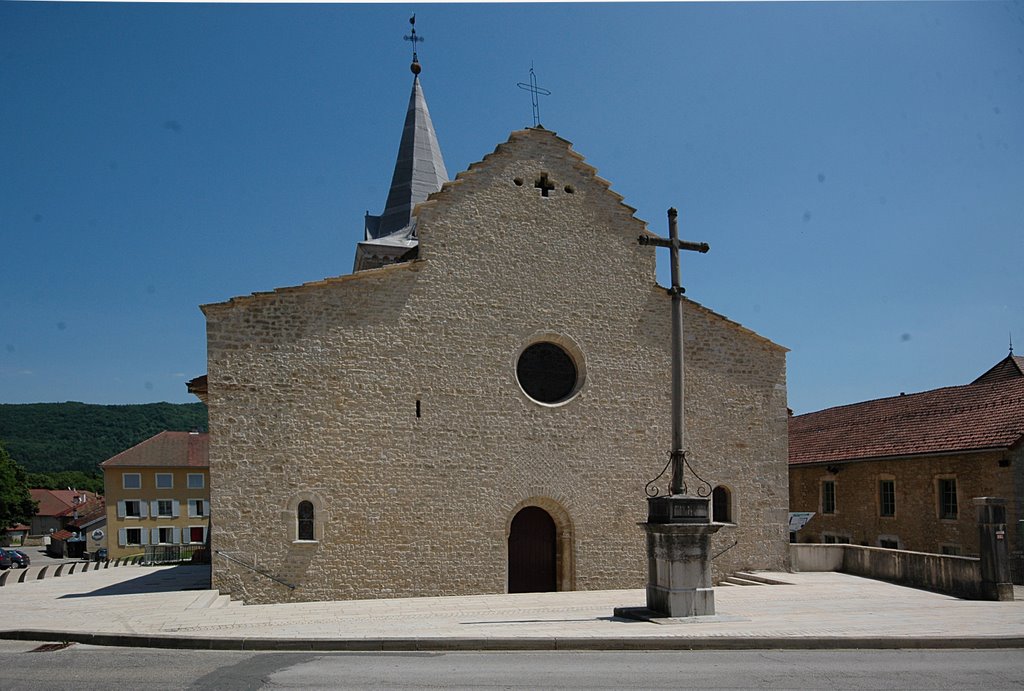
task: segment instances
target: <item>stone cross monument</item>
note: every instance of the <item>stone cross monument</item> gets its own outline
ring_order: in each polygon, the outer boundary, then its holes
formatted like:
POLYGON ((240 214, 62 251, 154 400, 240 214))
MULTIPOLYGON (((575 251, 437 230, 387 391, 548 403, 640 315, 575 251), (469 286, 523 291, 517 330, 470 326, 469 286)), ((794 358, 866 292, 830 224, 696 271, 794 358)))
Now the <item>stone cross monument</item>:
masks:
POLYGON ((705 253, 709 250, 708 244, 683 241, 678 238, 677 211, 673 208, 668 210, 669 238, 640 236, 639 244, 666 247, 670 250, 672 284, 669 292, 672 297, 672 444, 671 457, 672 473, 668 495, 648 497, 648 520, 643 526, 647 536, 648 568, 647 609, 653 617, 689 617, 715 614, 714 593, 711 583, 710 556, 710 538, 721 526, 711 523, 709 498, 687 494, 684 478, 685 459, 684 438, 684 396, 682 295, 684 291, 680 283, 679 250, 687 250, 705 253))

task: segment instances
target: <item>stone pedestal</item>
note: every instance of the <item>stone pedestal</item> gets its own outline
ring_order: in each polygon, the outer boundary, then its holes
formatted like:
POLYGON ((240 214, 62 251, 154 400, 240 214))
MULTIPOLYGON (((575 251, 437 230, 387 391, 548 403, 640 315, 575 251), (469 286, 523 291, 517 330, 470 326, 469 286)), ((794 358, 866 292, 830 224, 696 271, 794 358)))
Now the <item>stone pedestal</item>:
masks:
POLYGON ((648 560, 647 609, 666 617, 686 617, 715 615, 715 607, 711 576, 710 538, 722 525, 710 523, 709 499, 680 495, 649 499, 648 523, 641 524, 646 532, 648 560))
POLYGON ((1014 597, 1012 584, 1010 579, 1007 540, 1005 499, 994 497, 977 497, 972 500, 977 509, 977 519, 979 535, 980 566, 983 598, 1001 601, 1011 601, 1014 597))

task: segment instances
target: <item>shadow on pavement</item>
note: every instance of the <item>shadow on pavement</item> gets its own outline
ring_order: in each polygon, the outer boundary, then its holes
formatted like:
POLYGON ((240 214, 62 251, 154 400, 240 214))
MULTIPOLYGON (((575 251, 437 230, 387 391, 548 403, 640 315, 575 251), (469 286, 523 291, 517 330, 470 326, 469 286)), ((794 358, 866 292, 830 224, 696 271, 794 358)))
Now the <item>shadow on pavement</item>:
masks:
POLYGON ((58 599, 167 592, 198 590, 207 590, 211 588, 211 567, 207 565, 192 565, 188 564, 166 568, 138 567, 128 566, 117 569, 137 569, 141 572, 138 576, 85 593, 71 593, 63 595, 58 599))

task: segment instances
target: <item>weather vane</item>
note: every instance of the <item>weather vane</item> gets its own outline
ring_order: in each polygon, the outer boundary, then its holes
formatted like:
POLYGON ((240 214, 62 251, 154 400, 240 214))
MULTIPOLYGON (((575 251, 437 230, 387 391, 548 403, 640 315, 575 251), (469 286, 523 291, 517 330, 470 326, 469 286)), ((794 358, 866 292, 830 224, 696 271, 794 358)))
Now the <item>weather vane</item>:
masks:
POLYGON ((417 51, 416 47, 418 43, 424 41, 423 37, 417 35, 415 27, 415 14, 413 14, 409 20, 411 27, 411 34, 403 36, 404 40, 412 42, 413 46, 413 61, 411 67, 412 72, 418 75, 421 70, 418 60, 417 51))
POLYGON ((531 92, 531 97, 533 113, 534 128, 540 125, 539 112, 539 104, 538 95, 551 95, 551 91, 537 86, 537 82, 533 65, 531 62, 530 75, 530 83, 528 84, 521 82, 517 84, 518 87, 531 92))

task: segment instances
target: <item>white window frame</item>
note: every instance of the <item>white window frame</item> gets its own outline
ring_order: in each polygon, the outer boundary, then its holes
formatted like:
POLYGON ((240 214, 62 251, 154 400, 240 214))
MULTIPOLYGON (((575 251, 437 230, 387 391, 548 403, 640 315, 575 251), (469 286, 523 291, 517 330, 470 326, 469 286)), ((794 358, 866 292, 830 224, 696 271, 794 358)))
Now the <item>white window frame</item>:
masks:
POLYGON ((134 489, 136 490, 141 489, 142 484, 141 481, 141 473, 136 472, 134 473, 122 473, 122 489, 134 489), (128 481, 130 477, 135 477, 138 483, 134 486, 129 486, 128 481))
POLYGON ((173 489, 174 485, 173 480, 173 473, 155 473, 154 481, 156 489, 163 490, 173 489), (162 487, 161 483, 161 479, 167 479, 167 485, 162 487))
POLYGON ((159 526, 151 529, 151 544, 166 545, 175 545, 180 544, 180 528, 172 526, 159 526), (169 542, 163 539, 165 536, 164 531, 169 531, 169 542))
MULTIPOLYGON (((206 538, 207 526, 203 525, 190 525, 185 529, 187 530, 188 544, 205 544, 206 538), (194 529, 200 529, 202 532, 202 538, 199 542, 195 542, 191 540, 191 534, 194 529)), ((185 536, 183 535, 183 541, 185 536)))
POLYGON ((179 500, 173 499, 159 499, 150 501, 150 515, 154 517, 167 518, 176 518, 180 516, 180 504, 179 500), (170 502, 171 513, 160 513, 160 506, 161 502, 170 502))
POLYGON ((117 501, 117 512, 118 518, 123 519, 136 520, 148 517, 148 510, 149 506, 147 502, 137 499, 126 499, 117 501), (128 503, 138 504, 138 515, 129 515, 127 508, 128 503))
POLYGON ((187 484, 186 482, 187 489, 205 489, 205 475, 201 473, 188 473, 187 476, 187 484), (198 484, 193 484, 193 479, 195 479, 198 478, 198 484))
POLYGON ((133 527, 129 528, 120 528, 118 531, 119 541, 119 545, 125 547, 131 547, 144 546, 146 543, 147 533, 145 529, 140 527, 133 527), (129 531, 138 531, 139 538, 139 542, 128 542, 128 535, 129 531))
POLYGON ((207 518, 209 515, 209 501, 204 499, 194 498, 187 499, 187 509, 189 518, 207 518), (196 503, 201 503, 201 508, 200 506, 201 513, 195 513, 195 507, 196 503))

